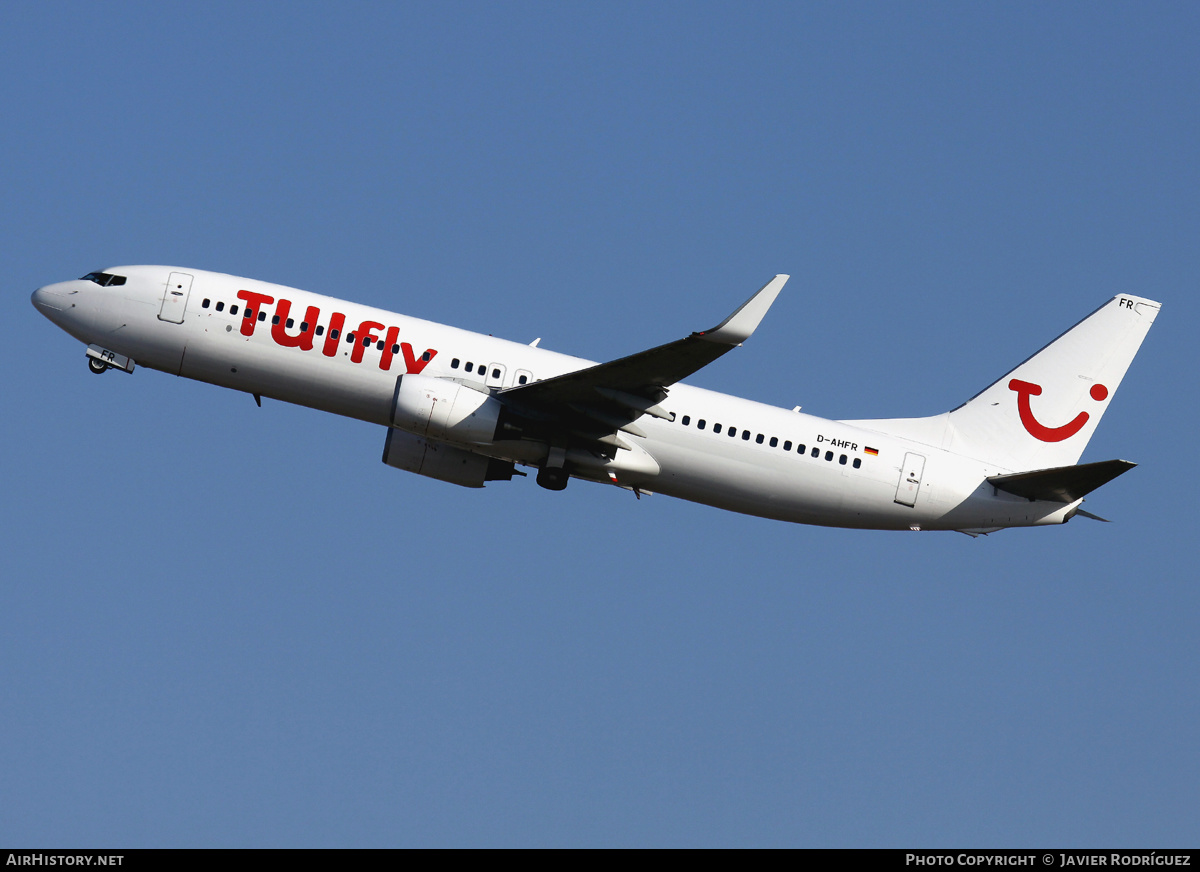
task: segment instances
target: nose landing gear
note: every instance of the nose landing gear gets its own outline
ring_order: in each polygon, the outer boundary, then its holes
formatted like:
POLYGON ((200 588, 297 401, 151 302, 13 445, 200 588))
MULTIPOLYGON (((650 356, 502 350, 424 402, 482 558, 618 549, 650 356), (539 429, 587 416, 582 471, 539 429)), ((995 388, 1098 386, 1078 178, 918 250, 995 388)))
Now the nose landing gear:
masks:
POLYGON ((134 372, 135 364, 133 360, 125 356, 92 344, 87 347, 86 351, 89 369, 96 374, 102 374, 109 369, 117 369, 129 373, 134 372))

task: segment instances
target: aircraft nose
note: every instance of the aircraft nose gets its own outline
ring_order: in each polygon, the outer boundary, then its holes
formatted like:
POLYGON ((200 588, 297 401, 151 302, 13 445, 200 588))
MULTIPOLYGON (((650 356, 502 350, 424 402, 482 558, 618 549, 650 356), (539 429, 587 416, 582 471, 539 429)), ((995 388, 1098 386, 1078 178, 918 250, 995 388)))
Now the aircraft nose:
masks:
POLYGON ((37 289, 32 293, 31 300, 36 309, 46 315, 50 313, 63 310, 67 305, 65 299, 61 294, 54 293, 48 285, 37 289))

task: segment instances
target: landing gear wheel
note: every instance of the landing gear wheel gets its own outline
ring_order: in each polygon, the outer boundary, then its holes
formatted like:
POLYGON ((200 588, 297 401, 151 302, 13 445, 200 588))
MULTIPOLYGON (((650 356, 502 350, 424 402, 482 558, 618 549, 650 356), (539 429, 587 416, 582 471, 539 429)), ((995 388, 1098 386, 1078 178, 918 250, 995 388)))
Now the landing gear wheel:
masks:
POLYGON ((551 490, 558 491, 565 489, 569 481, 569 476, 563 468, 540 468, 537 474, 536 480, 537 484, 544 488, 551 490))
POLYGON ((108 365, 94 358, 89 357, 87 363, 91 372, 95 374, 103 374, 109 369, 108 365))

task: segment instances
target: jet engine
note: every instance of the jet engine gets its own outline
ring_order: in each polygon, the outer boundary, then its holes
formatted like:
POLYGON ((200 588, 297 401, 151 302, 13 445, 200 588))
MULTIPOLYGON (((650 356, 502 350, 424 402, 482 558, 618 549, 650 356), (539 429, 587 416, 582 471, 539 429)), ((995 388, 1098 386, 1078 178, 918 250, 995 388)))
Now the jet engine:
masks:
POLYGON ((417 436, 401 430, 388 428, 382 461, 389 466, 467 487, 481 488, 486 481, 511 479, 516 472, 513 463, 482 456, 454 446, 417 436))
POLYGON ((416 374, 406 374, 397 378, 391 418, 391 426, 433 440, 469 444, 491 443, 495 439, 501 407, 500 402, 488 394, 449 380, 416 374))

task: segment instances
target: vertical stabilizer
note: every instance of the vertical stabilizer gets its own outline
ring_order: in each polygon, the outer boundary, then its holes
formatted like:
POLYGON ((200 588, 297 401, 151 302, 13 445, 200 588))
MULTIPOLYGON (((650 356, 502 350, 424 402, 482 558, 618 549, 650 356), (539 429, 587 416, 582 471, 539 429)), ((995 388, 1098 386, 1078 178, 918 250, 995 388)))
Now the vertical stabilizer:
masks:
POLYGON ((1004 376, 953 411, 933 418, 857 421, 862 426, 922 441, 1012 470, 1034 470, 1073 465, 1078 461, 1159 311, 1160 303, 1131 295, 1118 295, 1004 376))

